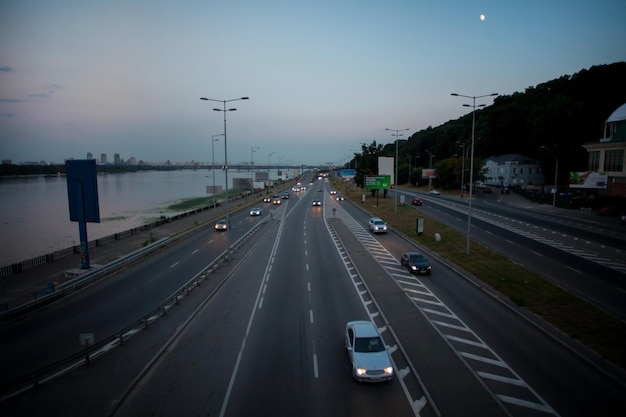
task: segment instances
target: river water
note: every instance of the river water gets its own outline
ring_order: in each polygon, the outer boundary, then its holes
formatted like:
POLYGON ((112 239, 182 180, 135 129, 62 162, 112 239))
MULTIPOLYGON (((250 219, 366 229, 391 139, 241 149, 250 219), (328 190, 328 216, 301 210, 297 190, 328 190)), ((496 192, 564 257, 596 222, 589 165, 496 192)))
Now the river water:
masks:
MULTIPOLYGON (((33 177, 0 179, 0 266, 9 265, 79 244, 79 234, 78 223, 69 221, 66 176, 33 177)), ((211 201, 211 195, 207 193, 207 186, 213 186, 213 170, 154 171, 98 175, 98 186, 100 223, 87 223, 87 236, 90 241, 137 227, 150 222, 162 215, 171 216, 178 213, 166 211, 168 206, 184 198, 207 197, 207 201, 211 201)), ((229 174, 229 185, 232 189, 232 178, 253 178, 254 171, 238 171, 230 169, 229 174)), ((225 187, 225 172, 218 168, 215 172, 215 185, 225 187)), ((271 180, 276 180, 279 173, 273 169, 269 175, 271 180)))

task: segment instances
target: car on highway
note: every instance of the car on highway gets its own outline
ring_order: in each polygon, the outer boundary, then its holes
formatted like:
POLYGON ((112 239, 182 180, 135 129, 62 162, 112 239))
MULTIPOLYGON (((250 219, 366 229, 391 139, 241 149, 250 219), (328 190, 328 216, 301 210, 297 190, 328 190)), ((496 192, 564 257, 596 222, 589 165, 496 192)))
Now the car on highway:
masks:
POLYGON ((284 199, 289 199, 290 195, 289 192, 285 192, 283 193, 281 198, 284 199))
POLYGON ((228 227, 227 222, 225 219, 220 219, 214 226, 215 230, 218 231, 223 231, 227 230, 228 227))
POLYGON ((275 193, 271 195, 272 199, 280 198, 280 195, 277 193, 275 193))
POLYGON ((386 223, 380 218, 376 217, 371 217, 373 218, 370 218, 368 223, 370 232, 375 233, 387 233, 388 229, 388 227, 386 223))
POLYGON ((321 206, 322 204, 320 200, 313 200, 312 205, 313 206, 321 206))
POLYGON ((336 201, 344 201, 345 199, 346 198, 341 195, 336 195, 336 201))
POLYGON ((440 195, 440 192, 438 190, 434 189, 430 191, 430 194, 436 195, 440 195))
POLYGON ((261 214, 261 209, 256 207, 254 208, 252 208, 249 213, 251 217, 252 216, 260 216, 261 214))
POLYGON ((492 189, 490 187, 486 186, 485 186, 482 188, 484 193, 492 193, 492 189))
POLYGON ((274 205, 281 205, 281 199, 279 198, 274 198, 273 202, 271 203, 274 205))
POLYGON ((509 187, 507 186, 503 186, 501 192, 503 194, 509 194, 510 192, 509 187))
POLYGON ((263 202, 265 203, 269 203, 271 202, 271 198, 269 197, 265 197, 264 199, 263 197, 263 202))
POLYGON ((394 372, 390 357, 386 346, 378 330, 372 322, 361 320, 359 321, 351 321, 346 324, 345 335, 345 346, 347 350, 352 367, 352 375, 355 380, 367 382, 377 382, 388 381, 392 379, 394 372))
POLYGON ((412 201, 412 205, 417 206, 421 206, 423 203, 422 199, 416 198, 415 197, 412 201))
POLYGON ((332 195, 336 195, 337 193, 337 191, 335 190, 330 190, 330 194, 332 195))
POLYGON ((421 253, 417 252, 406 252, 401 255, 400 261, 402 266, 406 267, 409 272, 413 274, 430 274, 432 269, 431 265, 428 261, 421 253))

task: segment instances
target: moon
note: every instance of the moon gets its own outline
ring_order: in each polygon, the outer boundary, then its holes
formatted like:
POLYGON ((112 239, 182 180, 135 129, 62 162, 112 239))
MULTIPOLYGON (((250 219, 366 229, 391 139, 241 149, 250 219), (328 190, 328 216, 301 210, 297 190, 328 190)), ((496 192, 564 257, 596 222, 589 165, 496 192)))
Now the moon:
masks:
POLYGON ((485 20, 485 15, 483 14, 480 15, 480 20, 483 21, 485 20))

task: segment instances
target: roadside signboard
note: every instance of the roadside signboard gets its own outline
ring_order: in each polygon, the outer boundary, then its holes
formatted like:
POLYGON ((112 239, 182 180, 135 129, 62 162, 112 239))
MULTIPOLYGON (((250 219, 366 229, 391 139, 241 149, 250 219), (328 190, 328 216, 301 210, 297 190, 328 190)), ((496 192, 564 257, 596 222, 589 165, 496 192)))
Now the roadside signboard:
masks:
POLYGON ((365 176, 365 189, 386 189, 390 188, 391 180, 390 175, 383 175, 379 176, 365 176))
POLYGON ((569 184, 570 188, 578 188, 601 189, 606 189, 607 187, 608 177, 606 172, 597 172, 588 171, 584 172, 570 172, 570 179, 569 184))

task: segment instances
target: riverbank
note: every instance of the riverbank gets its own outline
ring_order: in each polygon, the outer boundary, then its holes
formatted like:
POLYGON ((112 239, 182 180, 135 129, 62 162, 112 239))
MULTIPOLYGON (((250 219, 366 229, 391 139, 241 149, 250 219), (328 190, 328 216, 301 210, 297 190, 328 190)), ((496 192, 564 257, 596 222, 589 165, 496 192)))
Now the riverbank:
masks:
MULTIPOLYGON (((21 266, 10 265, 0 269, 0 312, 33 300, 49 291, 53 291, 56 285, 72 279, 76 273, 81 273, 81 256, 79 247, 73 246, 53 253, 40 256, 20 263, 21 266)), ((207 206, 173 216, 159 219, 152 223, 131 229, 89 242, 90 267, 95 268, 100 267, 142 248, 151 243, 161 239, 212 228, 215 222, 225 215, 225 204, 219 204, 215 207, 207 206)), ((229 207, 232 212, 243 210, 258 204, 265 194, 272 192, 279 192, 290 187, 295 181, 290 181, 271 191, 264 191, 262 195, 251 197, 240 195, 230 199, 229 207)))

